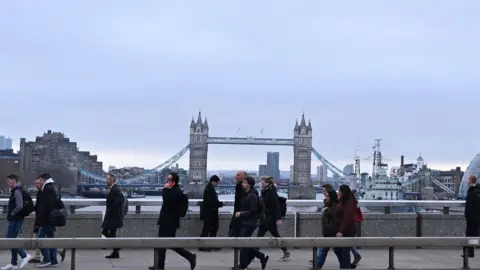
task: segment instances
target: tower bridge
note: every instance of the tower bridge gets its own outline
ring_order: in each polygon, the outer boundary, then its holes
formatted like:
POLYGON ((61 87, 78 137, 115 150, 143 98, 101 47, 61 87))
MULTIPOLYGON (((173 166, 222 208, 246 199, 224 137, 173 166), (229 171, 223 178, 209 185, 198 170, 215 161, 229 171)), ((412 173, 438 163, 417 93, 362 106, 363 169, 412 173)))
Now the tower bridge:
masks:
MULTIPOLYGON (((317 151, 313 148, 312 139, 312 128, 311 121, 307 121, 303 113, 300 122, 297 120, 293 129, 293 138, 268 138, 246 137, 214 137, 209 135, 209 124, 206 117, 202 117, 201 112, 199 112, 196 121, 193 117, 190 124, 189 137, 189 144, 182 149, 168 160, 152 169, 148 170, 141 174, 131 178, 121 180, 126 185, 132 185, 144 183, 147 178, 158 173, 174 164, 189 151, 188 185, 186 182, 184 186, 187 192, 203 192, 202 186, 207 182, 208 146, 213 144, 222 145, 254 145, 287 146, 293 147, 294 160, 293 161, 293 177, 289 191, 289 199, 312 199, 316 198, 316 190, 312 185, 311 172, 312 154, 323 163, 326 168, 333 173, 339 175, 341 183, 346 181, 347 177, 341 170, 326 159, 317 151)), ((96 175, 84 170, 78 169, 82 177, 87 177, 89 184, 101 184, 105 182, 104 175, 96 175)))
MULTIPOLYGON (((312 184, 311 173, 312 153, 329 171, 339 176, 339 183, 347 183, 348 177, 337 167, 323 156, 313 147, 312 138, 313 129, 310 121, 307 122, 303 113, 299 124, 298 119, 293 129, 293 138, 268 138, 246 137, 214 137, 209 135, 209 124, 206 117, 204 119, 199 111, 197 119, 192 118, 190 125, 189 138, 189 144, 169 159, 159 165, 136 176, 128 179, 122 179, 120 184, 133 186, 144 185, 149 185, 147 179, 160 173, 174 164, 189 151, 188 183, 184 183, 184 188, 187 193, 193 193, 195 198, 203 193, 203 188, 207 181, 208 146, 213 144, 224 145, 255 145, 288 146, 293 147, 294 160, 293 161, 293 178, 288 189, 290 199, 316 199, 316 190, 312 184)), ((105 183, 105 175, 96 175, 84 170, 79 169, 80 177, 89 179, 82 184, 92 184, 101 185, 105 183)), ((405 187, 410 183, 404 183, 405 187)))

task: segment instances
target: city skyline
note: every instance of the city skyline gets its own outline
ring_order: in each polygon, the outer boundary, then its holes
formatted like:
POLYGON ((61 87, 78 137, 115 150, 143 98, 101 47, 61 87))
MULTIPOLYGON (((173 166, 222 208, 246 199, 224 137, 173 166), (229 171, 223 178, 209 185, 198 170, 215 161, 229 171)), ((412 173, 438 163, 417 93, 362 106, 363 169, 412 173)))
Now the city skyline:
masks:
MULTIPOLYGON (((471 123, 476 114, 476 101, 480 96, 480 79, 475 71, 480 70, 479 36, 474 34, 480 21, 475 11, 480 9, 479 1, 451 1, 353 2, 348 4, 308 1, 301 5, 285 1, 272 3, 247 1, 239 3, 211 0, 212 4, 147 1, 136 3, 120 0, 114 5, 86 0, 80 3, 53 1, 25 3, 9 0, 0 11, 0 77, 2 97, 8 97, 0 112, 3 134, 13 138, 17 151, 20 136, 31 140, 48 129, 63 132, 83 149, 97 155, 104 165, 153 167, 168 159, 188 143, 189 120, 201 110, 210 122, 211 136, 243 136, 292 138, 295 121, 303 112, 313 123, 313 147, 339 168, 352 162, 356 143, 360 142, 362 157, 370 156, 373 138, 384 138, 383 151, 391 166, 400 164, 400 154, 413 163, 421 152, 430 167, 442 169, 464 168, 480 149, 479 128, 471 123)), ((209 150, 208 169, 243 168, 256 171, 266 152, 280 152, 280 169, 288 170, 293 161, 292 147, 238 146, 211 146, 209 150)), ((312 171, 321 163, 312 157, 312 171)), ((179 162, 184 168, 189 162, 185 156, 179 162)))

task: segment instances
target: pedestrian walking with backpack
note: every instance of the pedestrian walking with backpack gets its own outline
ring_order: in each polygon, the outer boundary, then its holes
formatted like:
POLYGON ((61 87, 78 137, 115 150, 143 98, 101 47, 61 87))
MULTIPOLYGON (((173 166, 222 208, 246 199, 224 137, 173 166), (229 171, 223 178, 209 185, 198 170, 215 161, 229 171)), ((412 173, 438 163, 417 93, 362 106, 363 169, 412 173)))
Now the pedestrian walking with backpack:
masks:
MULTIPOLYGON (((24 218, 30 214, 34 209, 33 201, 30 195, 26 192, 24 190, 20 183, 17 175, 12 174, 12 175, 7 176, 7 183, 10 189, 10 195, 7 208, 7 217, 8 225, 6 238, 17 238, 22 229, 24 218)), ((11 260, 9 264, 1 268, 3 270, 20 269, 26 266, 31 258, 31 256, 25 252, 25 250, 17 248, 13 248, 11 251, 11 260), (21 262, 18 266, 18 254, 21 258, 21 262)))
MULTIPOLYGON (((281 237, 277 226, 281 224, 281 219, 285 214, 282 212, 286 212, 286 202, 285 198, 280 199, 278 195, 277 190, 274 184, 274 179, 271 177, 266 177, 261 179, 261 198, 263 205, 263 212, 259 221, 260 222, 259 227, 257 234, 257 237, 264 237, 268 231, 273 237, 277 238, 281 237)), ((282 249, 283 253, 281 260, 285 260, 291 257, 290 253, 287 248, 283 247, 282 249)), ((256 253, 256 257, 260 259, 257 255, 261 255, 256 253)))
MULTIPOLYGON (((162 200, 163 200, 157 225, 159 226, 158 231, 158 237, 172 238, 176 237, 176 233, 180 225, 180 217, 185 217, 188 212, 188 198, 179 187, 179 175, 175 172, 173 172, 168 175, 167 182, 164 187, 162 194, 162 200)), ((196 266, 197 256, 184 248, 173 248, 171 249, 186 259, 190 264, 190 269, 193 270, 196 266)), ((149 267, 150 270, 161 270, 165 269, 166 249, 164 248, 159 248, 155 250, 155 256, 157 256, 158 265, 149 267)))

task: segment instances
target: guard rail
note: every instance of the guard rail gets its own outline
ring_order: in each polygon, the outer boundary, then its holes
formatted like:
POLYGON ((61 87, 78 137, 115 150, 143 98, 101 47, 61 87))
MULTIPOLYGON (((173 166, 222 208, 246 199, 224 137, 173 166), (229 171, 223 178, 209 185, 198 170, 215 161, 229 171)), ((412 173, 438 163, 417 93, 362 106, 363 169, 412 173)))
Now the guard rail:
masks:
MULTIPOLYGON (((358 204, 362 207, 370 207, 381 208, 386 215, 392 212, 392 208, 399 207, 411 207, 425 209, 443 210, 443 214, 449 214, 451 208, 464 208, 465 204, 465 201, 456 200, 448 201, 443 201, 433 200, 429 201, 425 200, 360 200, 358 204)), ((67 198, 62 199, 65 205, 69 207, 70 212, 74 213, 76 208, 91 206, 104 206, 107 200, 103 199, 74 199, 67 198)), ((287 205, 290 209, 295 208, 298 210, 302 210, 302 208, 323 207, 323 200, 287 200, 287 205)), ((141 206, 162 206, 162 200, 149 198, 149 199, 142 198, 140 199, 129 199, 129 206, 135 206, 135 213, 141 213, 141 206)), ((198 207, 203 200, 191 199, 189 201, 190 206, 198 207)), ((8 203, 8 199, 1 198, 0 201, 0 206, 2 206, 5 213, 8 203)), ((221 200, 224 204, 224 206, 233 206, 234 202, 233 200, 221 200)))
MULTIPOLYGON (((467 247, 471 246, 475 247, 479 246, 480 238, 454 237, 424 237, 420 238, 412 237, 374 237, 352 238, 255 238, 202 238, 197 237, 193 238, 75 238, 40 239, 36 238, 10 239, 0 239, 0 249, 21 248, 33 249, 38 248, 64 248, 71 249, 71 270, 75 270, 76 266, 76 250, 111 248, 137 249, 176 248, 180 247, 189 248, 234 248, 234 265, 238 265, 239 248, 279 248, 284 247, 291 248, 295 247, 312 249, 312 257, 314 262, 313 269, 317 269, 315 261, 318 248, 325 247, 355 247, 388 248, 388 269, 394 269, 394 248, 401 248, 425 247, 438 248, 463 248, 463 269, 469 269, 468 252, 467 247)), ((158 265, 156 261, 154 265, 158 265)))

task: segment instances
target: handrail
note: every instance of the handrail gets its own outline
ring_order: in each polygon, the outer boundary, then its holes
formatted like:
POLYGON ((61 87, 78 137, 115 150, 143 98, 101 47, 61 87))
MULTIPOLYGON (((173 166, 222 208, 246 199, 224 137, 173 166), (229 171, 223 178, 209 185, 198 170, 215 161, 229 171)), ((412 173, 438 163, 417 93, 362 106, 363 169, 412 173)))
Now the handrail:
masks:
POLYGON ((44 238, 46 239, 32 238, 0 239, 0 249, 19 248, 25 248, 29 249, 40 248, 94 249, 109 248, 145 249, 154 248, 174 248, 181 247, 196 248, 207 247, 230 248, 250 248, 254 247, 263 248, 268 248, 295 247, 302 248, 325 247, 350 247, 355 246, 373 248, 398 247, 421 247, 452 248, 468 246, 480 246, 480 237, 362 237, 358 238, 300 237, 295 238, 291 237, 287 238, 259 237, 238 238, 220 237, 209 238, 205 237, 181 237, 171 238, 146 237, 142 238, 44 238))
MULTIPOLYGON (((434 200, 360 200, 358 205, 365 207, 421 207, 425 208, 440 207, 465 207, 465 201, 461 200, 444 201, 434 200)), ((104 206, 107 200, 103 199, 75 199, 65 198, 61 200, 68 206, 104 206)), ((323 206, 323 200, 287 200, 287 205, 293 207, 318 207, 323 206)), ((138 199, 129 199, 129 206, 161 206, 163 200, 150 198, 148 199, 140 198, 138 199)), ((189 199, 189 206, 198 206, 202 200, 196 199, 189 199)), ((224 206, 234 206, 234 200, 221 200, 224 204, 224 206)), ((8 206, 8 199, 4 198, 3 197, 0 201, 0 206, 8 206)))

